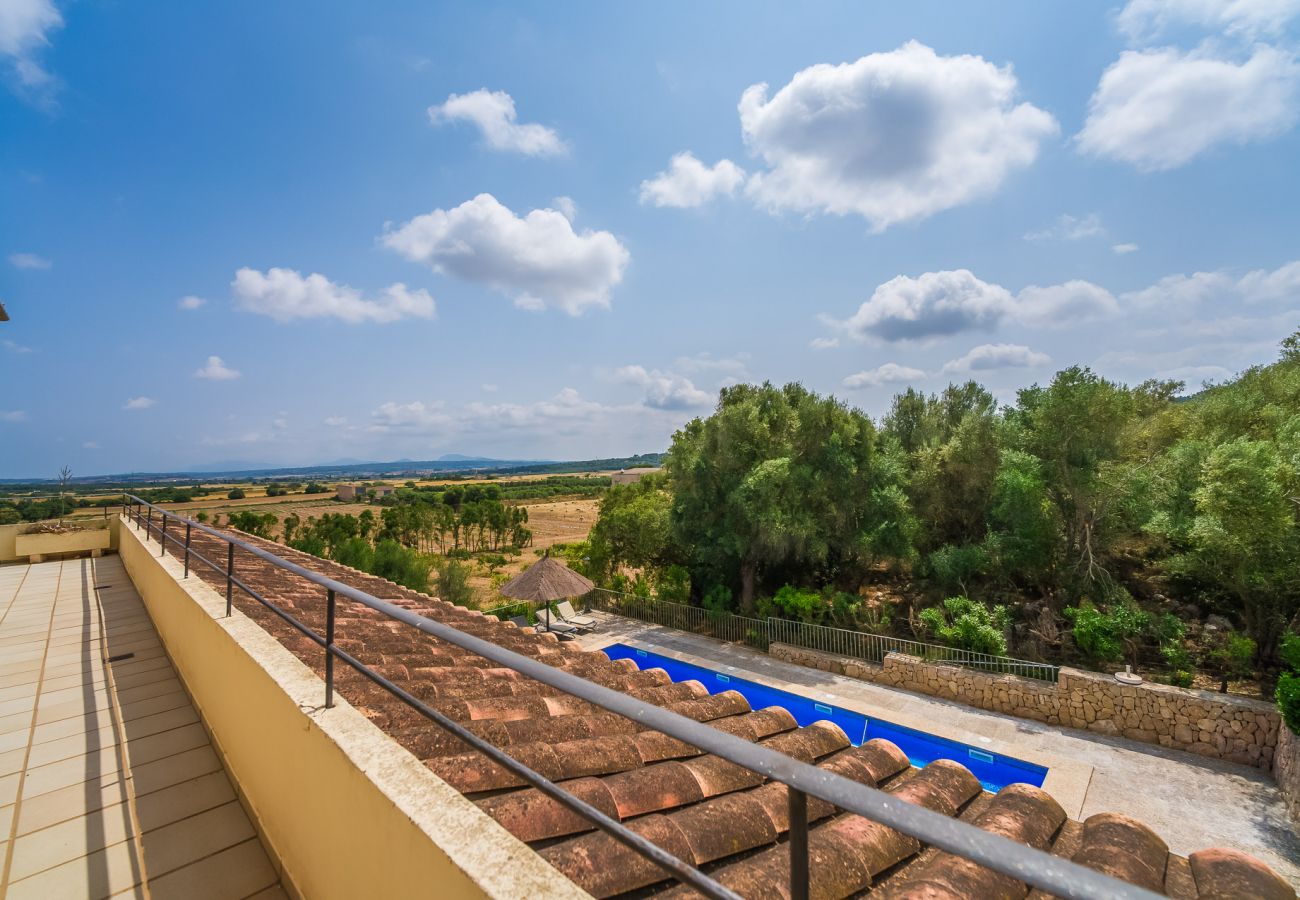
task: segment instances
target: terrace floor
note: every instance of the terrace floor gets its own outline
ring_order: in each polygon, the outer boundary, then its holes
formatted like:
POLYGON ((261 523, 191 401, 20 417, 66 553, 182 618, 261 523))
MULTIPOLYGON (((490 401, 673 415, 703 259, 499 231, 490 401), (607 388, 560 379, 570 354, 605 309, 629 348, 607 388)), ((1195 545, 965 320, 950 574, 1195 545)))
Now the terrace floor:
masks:
POLYGON ((599 630, 577 639, 586 649, 596 649, 619 641, 835 705, 1037 763, 1071 771, 1060 795, 1044 784, 1071 816, 1080 820, 1105 810, 1141 819, 1167 842, 1172 853, 1184 855, 1212 845, 1236 848, 1259 858, 1300 889, 1300 839, 1274 781, 1266 774, 1254 769, 1135 741, 1042 724, 776 660, 750 648, 598 612, 599 630))
POLYGON ((167 658, 148 615, 119 558, 113 557, 0 567, 0 861, 0 896, 54 898, 145 897, 164 898, 284 898, 277 874, 239 801, 198 717, 167 658), (108 658, 131 655, 110 664, 108 658))

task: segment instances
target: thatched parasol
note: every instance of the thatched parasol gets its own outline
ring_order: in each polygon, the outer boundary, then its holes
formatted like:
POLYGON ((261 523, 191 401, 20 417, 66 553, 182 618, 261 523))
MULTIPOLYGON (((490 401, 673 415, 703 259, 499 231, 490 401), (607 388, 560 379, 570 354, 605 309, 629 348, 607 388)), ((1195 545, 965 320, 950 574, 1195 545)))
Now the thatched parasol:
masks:
POLYGON ((551 630, 550 606, 553 602, 578 597, 592 590, 595 586, 590 580, 573 571, 557 560, 550 557, 549 549, 544 557, 501 588, 500 593, 511 598, 544 604, 546 630, 551 630))
POLYGON ((578 597, 592 590, 594 584, 548 554, 501 588, 500 593, 505 596, 520 600, 547 603, 578 597))

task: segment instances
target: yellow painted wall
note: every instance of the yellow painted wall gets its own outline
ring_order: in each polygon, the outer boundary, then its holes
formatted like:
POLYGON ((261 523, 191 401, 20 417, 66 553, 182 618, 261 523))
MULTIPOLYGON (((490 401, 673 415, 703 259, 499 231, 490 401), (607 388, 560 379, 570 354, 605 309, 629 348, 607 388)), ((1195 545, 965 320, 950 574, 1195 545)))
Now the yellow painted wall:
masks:
POLYGON ((334 709, 323 710, 323 682, 258 625, 239 614, 224 618, 224 598, 193 576, 181 584, 181 566, 170 557, 159 560, 156 543, 144 547, 141 532, 124 522, 120 528, 120 552, 127 570, 269 849, 282 867, 287 890, 307 898, 342 898, 583 897, 587 896, 342 700, 334 709))

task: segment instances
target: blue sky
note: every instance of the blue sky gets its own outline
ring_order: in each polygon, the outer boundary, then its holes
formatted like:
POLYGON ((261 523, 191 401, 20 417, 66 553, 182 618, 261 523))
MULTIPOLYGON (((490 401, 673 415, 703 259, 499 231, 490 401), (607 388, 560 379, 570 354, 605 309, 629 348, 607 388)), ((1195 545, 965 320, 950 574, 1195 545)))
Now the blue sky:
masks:
POLYGON ((681 423, 708 410, 720 385, 738 380, 799 381, 881 415, 896 391, 976 377, 1009 402, 1016 390, 1077 362, 1124 382, 1171 376, 1195 386, 1275 358, 1277 342, 1300 325, 1300 61, 1300 0, 1135 0, 1127 4, 488 4, 430 9, 427 4, 165 4, 0 0, 0 295, 13 320, 0 326, 0 476, 51 476, 65 462, 80 474, 185 468, 236 461, 289 465, 351 459, 431 458, 449 451, 507 457, 587 458, 663 449, 681 423))

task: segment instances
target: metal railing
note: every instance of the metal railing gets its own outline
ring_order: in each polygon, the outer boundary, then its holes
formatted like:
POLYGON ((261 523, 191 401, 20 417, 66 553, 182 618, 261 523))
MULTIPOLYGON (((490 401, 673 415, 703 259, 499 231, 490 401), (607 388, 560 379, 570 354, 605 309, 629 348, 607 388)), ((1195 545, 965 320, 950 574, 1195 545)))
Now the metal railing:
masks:
POLYGON ((584 600, 593 608, 650 623, 766 650, 771 643, 784 643, 835 655, 852 657, 879 664, 892 652, 916 656, 928 661, 948 663, 992 673, 1013 675, 1054 683, 1058 682, 1059 666, 949 647, 943 645, 777 618, 751 618, 596 588, 584 600))
POLYGON ((405 690, 337 645, 335 629, 337 597, 342 596, 423 633, 709 753, 787 786, 789 812, 790 896, 796 900, 809 898, 807 795, 814 796, 846 812, 857 814, 978 864, 1063 898, 1126 898, 1155 900, 1159 895, 919 805, 901 802, 887 793, 595 683, 423 616, 282 558, 261 547, 126 495, 124 518, 144 530, 146 541, 157 537, 162 557, 171 543, 188 579, 191 560, 198 560, 225 577, 226 614, 231 615, 233 592, 237 588, 319 645, 325 654, 325 707, 333 706, 335 660, 340 660, 457 738, 652 862, 670 876, 712 898, 741 900, 733 891, 556 784, 405 690), (327 626, 323 635, 270 602, 236 574, 237 550, 323 588, 327 626), (196 531, 221 541, 227 548, 225 567, 200 554, 191 543, 196 531))

